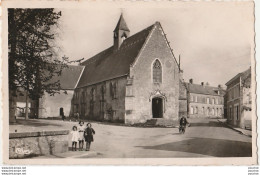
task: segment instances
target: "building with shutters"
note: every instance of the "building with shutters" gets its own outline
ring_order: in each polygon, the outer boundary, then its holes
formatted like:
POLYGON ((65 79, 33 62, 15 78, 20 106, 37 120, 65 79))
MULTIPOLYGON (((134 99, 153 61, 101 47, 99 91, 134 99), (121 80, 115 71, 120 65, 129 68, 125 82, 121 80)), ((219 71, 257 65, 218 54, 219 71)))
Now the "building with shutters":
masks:
POLYGON ((189 79, 189 83, 186 83, 188 95, 188 116, 191 118, 223 118, 224 116, 224 99, 225 91, 220 85, 217 87, 213 87, 208 85, 203 82, 200 84, 195 84, 193 83, 193 79, 189 79))
POLYGON ((252 114, 251 109, 252 111, 252 107, 251 80, 251 66, 250 68, 243 72, 239 73, 234 77, 227 82, 226 84, 227 88, 226 103, 227 113, 227 117, 226 117, 229 124, 239 127, 244 128, 251 128, 252 114))

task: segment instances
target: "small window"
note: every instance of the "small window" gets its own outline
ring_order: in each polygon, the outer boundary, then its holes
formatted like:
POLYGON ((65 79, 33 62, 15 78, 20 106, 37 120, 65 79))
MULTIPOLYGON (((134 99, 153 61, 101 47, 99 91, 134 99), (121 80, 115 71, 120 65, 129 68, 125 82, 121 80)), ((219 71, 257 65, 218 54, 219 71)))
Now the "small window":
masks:
POLYGON ((111 81, 110 83, 110 95, 112 98, 113 100, 114 94, 113 89, 113 85, 111 81))
POLYGON ((193 114, 194 112, 193 107, 191 107, 190 110, 190 114, 193 114))
POLYGON ((105 85, 102 85, 100 90, 101 92, 101 100, 104 101, 105 97, 105 93, 106 89, 105 85))
POLYGON ((113 86, 114 95, 114 99, 118 98, 117 97, 117 83, 115 82, 113 86))
POLYGON ((210 102, 210 99, 208 97, 207 99, 207 104, 211 103, 210 102))
POLYGON ((84 92, 81 92, 81 103, 84 103, 85 99, 85 97, 84 92))
POLYGON ((156 83, 162 83, 162 67, 160 61, 158 59, 154 62, 153 67, 153 82, 156 83))
POLYGON ((191 95, 190 97, 190 101, 193 102, 193 96, 191 95))
POLYGON ((90 94, 91 92, 90 97, 91 95, 91 101, 95 102, 93 101, 95 101, 96 93, 95 88, 92 88, 90 94))
POLYGON ((112 83, 111 81, 110 86, 110 94, 112 98, 112 99, 116 99, 117 97, 117 82, 112 83))

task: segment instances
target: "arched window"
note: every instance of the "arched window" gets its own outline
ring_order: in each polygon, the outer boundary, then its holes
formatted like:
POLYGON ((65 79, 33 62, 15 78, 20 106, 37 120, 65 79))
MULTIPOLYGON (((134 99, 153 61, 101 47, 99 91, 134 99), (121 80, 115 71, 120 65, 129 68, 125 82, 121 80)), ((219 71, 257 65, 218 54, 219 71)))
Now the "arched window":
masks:
POLYGON ((153 67, 153 82, 156 83, 162 83, 162 67, 160 61, 158 59, 154 62, 153 67))

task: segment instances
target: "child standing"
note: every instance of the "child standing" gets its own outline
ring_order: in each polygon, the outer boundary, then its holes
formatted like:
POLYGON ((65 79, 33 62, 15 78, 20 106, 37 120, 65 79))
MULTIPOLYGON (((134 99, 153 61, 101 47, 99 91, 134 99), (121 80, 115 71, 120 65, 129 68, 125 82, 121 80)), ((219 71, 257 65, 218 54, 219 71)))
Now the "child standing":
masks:
POLYGON ((83 151, 84 139, 84 129, 85 131, 84 123, 85 122, 81 121, 80 120, 78 128, 79 136, 79 140, 78 138, 79 142, 79 150, 82 151, 83 151))
POLYGON ((84 134, 85 135, 86 147, 86 151, 89 151, 90 149, 91 142, 93 142, 94 141, 93 136, 94 133, 95 135, 95 132, 90 123, 89 124, 88 122, 87 127, 84 134))
POLYGON ((77 127, 75 126, 74 125, 71 132, 72 138, 72 151, 73 151, 75 147, 75 152, 77 148, 77 143, 79 139, 79 132, 77 131, 77 127))

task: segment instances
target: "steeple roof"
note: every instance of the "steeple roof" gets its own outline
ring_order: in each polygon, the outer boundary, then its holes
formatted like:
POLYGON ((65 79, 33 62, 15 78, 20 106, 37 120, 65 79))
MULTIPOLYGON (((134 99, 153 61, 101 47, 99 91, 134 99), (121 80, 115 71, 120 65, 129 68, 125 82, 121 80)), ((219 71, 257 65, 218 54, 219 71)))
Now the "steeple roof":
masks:
POLYGON ((119 30, 130 31, 123 17, 123 14, 121 14, 118 22, 114 31, 114 32, 119 30))

